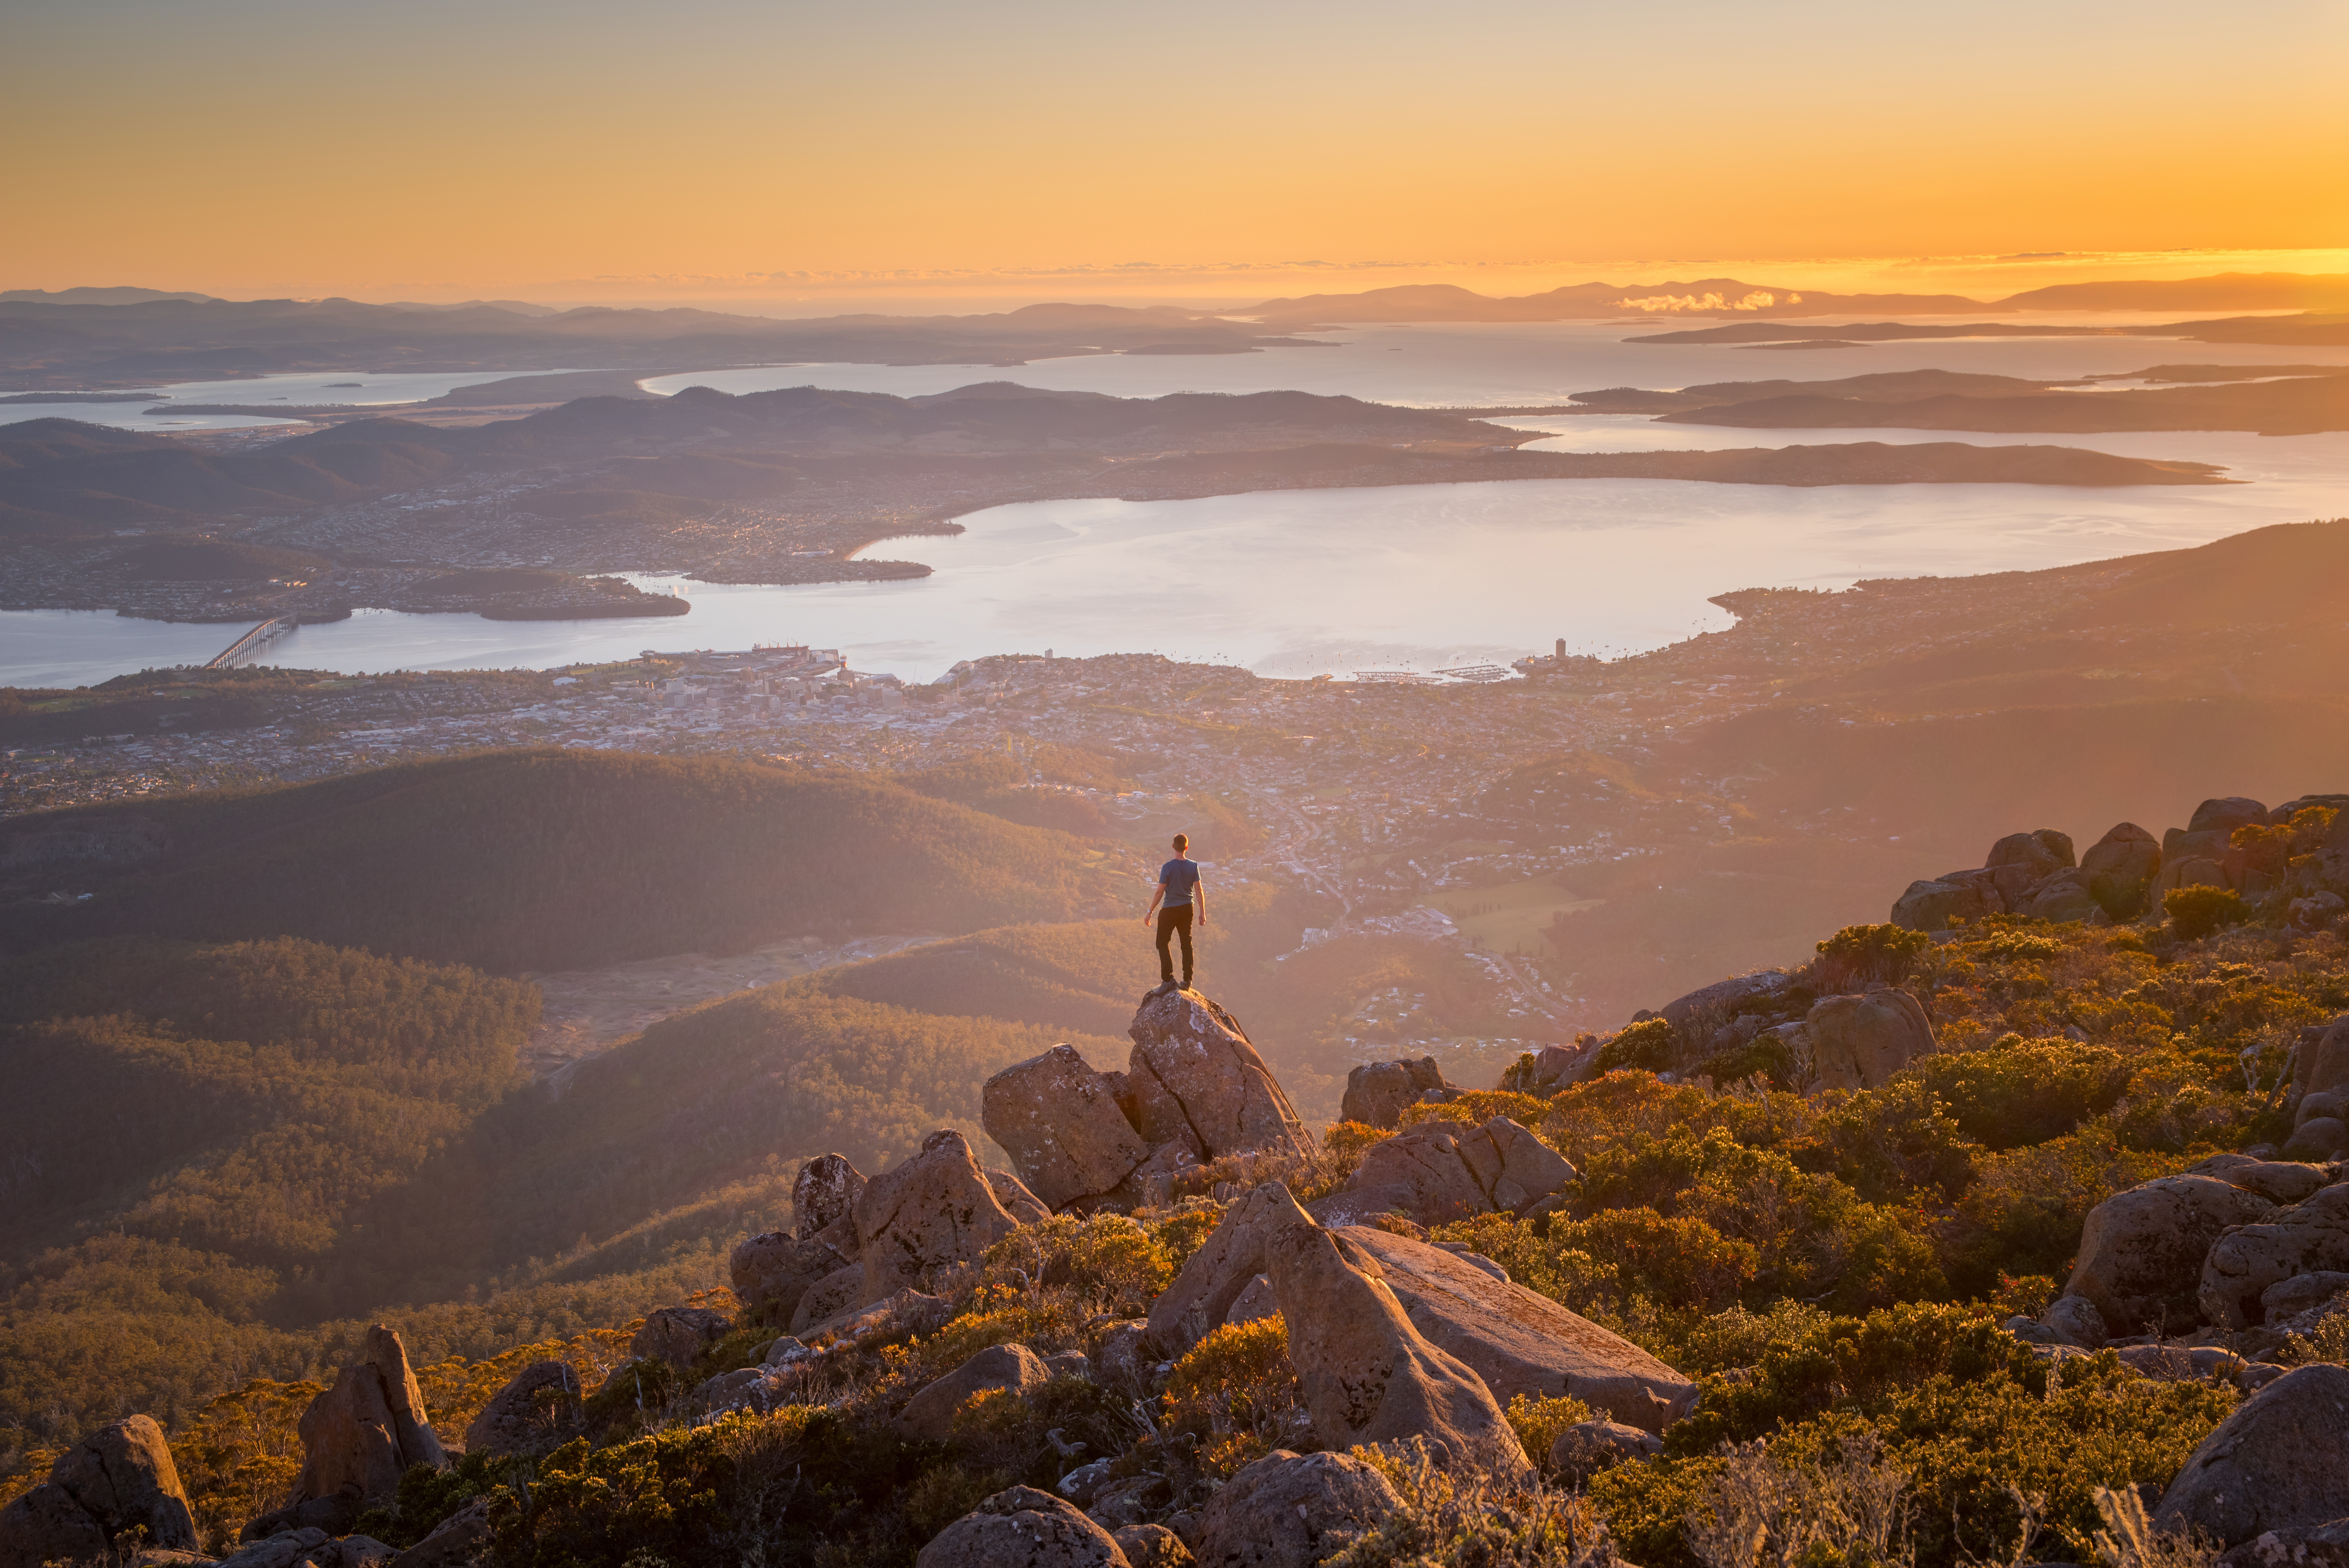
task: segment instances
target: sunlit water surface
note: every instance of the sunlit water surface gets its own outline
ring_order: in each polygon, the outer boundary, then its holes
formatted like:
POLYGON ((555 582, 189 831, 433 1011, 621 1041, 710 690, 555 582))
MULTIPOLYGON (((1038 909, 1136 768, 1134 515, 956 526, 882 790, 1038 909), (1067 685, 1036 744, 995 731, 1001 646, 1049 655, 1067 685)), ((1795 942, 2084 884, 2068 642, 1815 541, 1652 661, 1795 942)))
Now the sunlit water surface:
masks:
MULTIPOLYGON (((1068 501, 1003 506, 968 515, 963 536, 887 540, 868 554, 932 565, 932 577, 904 583, 750 587, 638 578, 692 598, 693 614, 678 620, 495 623, 467 616, 368 612, 280 639, 271 662, 335 670, 543 666, 667 649, 788 641, 843 648, 856 667, 930 680, 957 659, 1000 651, 1154 651, 1288 676, 1516 658, 1563 638, 1572 650, 1606 654, 1646 649, 1730 623, 1710 596, 1753 586, 1843 587, 1858 578, 2037 568, 2200 543, 2267 524, 2349 514, 2349 435, 2268 438, 2229 432, 2011 436, 1936 431, 1721 430, 1614 417, 1510 417, 1553 450, 1607 452, 1885 441, 2036 442, 2222 464, 2240 485, 2098 489, 2000 484, 1793 488, 1650 481, 1554 481, 1268 493, 1176 502, 1068 501)), ((1288 388, 1436 407, 1551 403, 1581 389, 1935 368, 2051 379, 2184 363, 2349 363, 2349 350, 2180 344, 2154 338, 1977 339, 1795 352, 1629 346, 1630 328, 1579 326, 1378 328, 1329 335, 1345 347, 1196 358, 1099 356, 1017 368, 798 366, 706 372, 646 382, 662 392, 698 384, 740 392, 801 384, 918 395, 989 379, 1131 396, 1288 388)), ((0 614, 0 680, 75 684, 130 669, 209 659, 238 628, 166 626, 85 612, 0 614)))

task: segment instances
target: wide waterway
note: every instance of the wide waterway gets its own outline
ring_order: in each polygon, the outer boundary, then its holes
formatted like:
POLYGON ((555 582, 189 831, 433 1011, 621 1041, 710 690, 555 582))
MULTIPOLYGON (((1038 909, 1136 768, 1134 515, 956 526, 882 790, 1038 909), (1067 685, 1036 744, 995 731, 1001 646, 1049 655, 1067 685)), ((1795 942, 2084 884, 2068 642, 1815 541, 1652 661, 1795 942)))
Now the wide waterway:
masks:
MULTIPOLYGON (((2056 444, 2224 464, 2240 485, 2100 489, 2013 485, 1790 488, 1650 481, 1553 481, 1269 493, 1174 502, 1067 501, 998 507, 967 516, 965 535, 884 541, 868 554, 931 564, 935 575, 914 582, 747 587, 638 578, 692 598, 690 617, 648 620, 510 623, 378 611, 299 631, 270 647, 270 663, 328 669, 539 667, 665 649, 798 641, 844 649, 855 667, 931 680, 957 659, 991 652, 1155 651, 1191 659, 1226 659, 1281 676, 1519 657, 1563 636, 1572 649, 1605 654, 1646 649, 1729 623, 1709 596, 1753 586, 1842 587, 1862 577, 2029 569, 2208 542, 2251 527, 2349 513, 2349 434, 2274 438, 2222 432, 2016 436, 1934 431, 1717 430, 1620 417, 1506 420, 1549 434, 1540 445, 1575 451, 1637 451, 1882 441, 2056 444)), ((1546 403, 1595 387, 1842 375, 1930 367, 2050 379, 2181 363, 2349 363, 2349 350, 2286 350, 2139 339, 1978 339, 1791 352, 1626 346, 1632 328, 1575 327, 1414 327, 1328 334, 1347 347, 1210 358, 1106 357, 1049 361, 1009 370, 968 367, 795 366, 703 373, 647 382, 657 391, 706 383, 739 392, 801 383, 917 395, 987 379, 1129 395, 1299 388, 1404 403, 1457 405, 1546 403)), ((242 628, 172 626, 88 612, 0 613, 0 683, 76 684, 144 667, 203 661, 242 628)))

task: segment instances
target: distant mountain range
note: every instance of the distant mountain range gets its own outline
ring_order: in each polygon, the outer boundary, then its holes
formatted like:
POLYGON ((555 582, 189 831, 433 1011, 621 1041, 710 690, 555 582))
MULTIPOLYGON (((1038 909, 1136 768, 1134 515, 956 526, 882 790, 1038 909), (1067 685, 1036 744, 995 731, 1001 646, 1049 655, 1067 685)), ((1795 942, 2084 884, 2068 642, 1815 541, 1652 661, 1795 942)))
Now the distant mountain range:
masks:
POLYGON ((1899 315, 1942 315, 2044 310, 2137 310, 2325 311, 2349 309, 2349 275, 2314 275, 2274 273, 2218 275, 2182 280, 2104 281, 2051 286, 1990 301, 1943 294, 1838 294, 1716 277, 1650 284, 1587 283, 1527 296, 1494 297, 1449 285, 1404 286, 1350 294, 1270 299, 1238 314, 1286 330, 1340 324, 1435 321, 1542 321, 1642 317, 1719 316, 1768 317, 1809 317, 1860 312, 1899 315))

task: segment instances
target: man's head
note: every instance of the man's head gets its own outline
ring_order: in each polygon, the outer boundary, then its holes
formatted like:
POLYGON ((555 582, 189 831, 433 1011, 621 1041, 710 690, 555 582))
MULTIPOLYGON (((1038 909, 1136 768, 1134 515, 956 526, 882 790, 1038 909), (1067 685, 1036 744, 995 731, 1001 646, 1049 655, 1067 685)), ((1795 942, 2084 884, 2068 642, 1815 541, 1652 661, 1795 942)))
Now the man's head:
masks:
POLYGON ((1189 841, 1186 835, 1178 833, 1172 840, 1172 847, 1178 856, 1187 854, 1189 841))

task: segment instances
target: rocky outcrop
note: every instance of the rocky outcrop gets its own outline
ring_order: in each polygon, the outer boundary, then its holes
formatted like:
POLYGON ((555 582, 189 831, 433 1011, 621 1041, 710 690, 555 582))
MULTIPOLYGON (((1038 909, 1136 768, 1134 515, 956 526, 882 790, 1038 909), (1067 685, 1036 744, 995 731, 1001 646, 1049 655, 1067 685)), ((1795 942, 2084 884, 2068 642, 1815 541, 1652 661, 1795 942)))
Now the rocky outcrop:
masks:
POLYGON ((983 1174, 999 1204, 1021 1226, 1035 1224, 1050 1219, 1052 1212, 1013 1172, 986 1168, 983 1174))
POLYGON ((1661 1439, 1650 1431, 1609 1420, 1600 1419, 1574 1424, 1561 1431, 1552 1444, 1548 1457, 1549 1469, 1568 1485, 1579 1485, 1599 1472, 1621 1462, 1647 1458, 1661 1451, 1661 1439))
POLYGON ((1908 991, 1878 986, 1861 994, 1825 997, 1816 1002, 1804 1020, 1803 1032, 1810 1047, 1815 1087, 1857 1089, 1878 1087, 1916 1057, 1932 1053, 1936 1047, 1932 1029, 1920 1003, 1908 991))
POLYGON ((1406 1110, 1432 1094, 1444 1097, 1458 1092, 1458 1086, 1448 1083, 1433 1057, 1426 1056, 1413 1060, 1400 1060, 1361 1064, 1350 1070, 1341 1104, 1341 1118, 1389 1130, 1401 1126, 1406 1110))
POLYGON ((724 1314, 706 1308, 680 1306, 657 1309, 648 1314, 630 1342, 630 1355, 636 1359, 659 1361, 679 1371, 688 1369, 709 1347, 724 1337, 733 1325, 724 1314))
POLYGON ((989 1137, 1009 1153, 1021 1179, 1045 1206, 1054 1210, 1110 1194, 1149 1158, 1150 1149, 1117 1105, 1118 1082, 1092 1068, 1074 1048, 1064 1044, 1004 1069, 988 1079, 982 1092, 982 1123, 989 1137))
POLYGON ((729 1257, 730 1283, 745 1314, 753 1320, 788 1324, 809 1289, 826 1277, 850 1266, 851 1261, 826 1241, 777 1231, 757 1234, 737 1244, 729 1257))
POLYGON ((1162 1357, 1171 1360, 1186 1352, 1207 1334, 1226 1322, 1234 1304, 1257 1277, 1266 1272, 1266 1245, 1271 1232, 1301 1218, 1310 1220, 1281 1183, 1265 1183, 1248 1190, 1225 1211, 1219 1223, 1154 1303, 1147 1322, 1147 1345, 1162 1357))
POLYGON ((1244 1468, 1214 1494, 1202 1513, 1195 1557, 1202 1568, 1310 1568, 1370 1530, 1402 1503, 1392 1487, 1368 1463, 1342 1451, 1302 1455, 1278 1449, 1244 1468))
POLYGON ((2116 919, 2133 919, 2144 911, 2162 862, 2158 841, 2147 830, 2130 822, 2113 826, 2082 858, 2080 868, 2091 896, 2106 914, 2116 919))
POLYGON ((1502 1210, 1518 1214, 1576 1178, 1574 1168, 1522 1125, 1503 1116, 1473 1128, 1454 1122, 1426 1121, 1371 1146, 1342 1191, 1314 1204, 1314 1210, 1326 1223, 1348 1225, 1392 1210, 1428 1225, 1502 1210))
POLYGON ((863 1264, 849 1263, 810 1286, 794 1309, 788 1327, 792 1335, 806 1335, 846 1314, 855 1312, 863 1302, 865 1282, 863 1264))
POLYGON ((1912 929, 1927 931, 1945 930, 1959 923, 1974 921, 2000 910, 1994 884, 1979 873, 1949 873, 1940 877, 1913 881, 1893 904, 1889 918, 1890 923, 1912 929))
POLYGON ((1983 864, 1992 883, 2006 908, 2018 909, 2060 872, 2074 868, 2076 863, 2072 841, 2068 836, 2050 828, 2013 834, 2002 837, 1992 846, 1983 864))
POLYGON ((1203 1162, 1233 1154, 1256 1153, 1308 1156, 1313 1146, 1291 1103, 1235 1019, 1216 1003, 1191 992, 1176 991, 1153 995, 1138 1010, 1130 1030, 1133 1044, 1120 1102, 1128 1120, 1153 1149, 1172 1143, 1203 1162))
POLYGON ((549 1360, 536 1363, 522 1371, 490 1400, 465 1429, 465 1452, 527 1456, 547 1452, 579 1432, 584 1407, 583 1390, 578 1375, 564 1362, 549 1360))
POLYGON ((425 1538, 393 1559, 392 1568, 471 1568, 490 1543, 492 1536, 489 1498, 479 1498, 438 1524, 425 1538))
POLYGON ((160 1427, 143 1413, 109 1425, 81 1440, 55 1461, 47 1480, 0 1509, 0 1568, 40 1568, 43 1563, 109 1557, 119 1539, 169 1550, 193 1550, 198 1543, 191 1511, 160 1427))
POLYGON ((414 1464, 446 1465, 443 1449, 429 1425, 424 1400, 398 1334, 379 1324, 368 1330, 360 1361, 343 1369, 331 1388, 316 1397, 299 1420, 298 1428, 306 1458, 294 1487, 294 1503, 343 1494, 367 1506, 394 1502, 401 1478, 414 1464))
POLYGON ((1051 1375, 1043 1359, 1023 1345, 1010 1344, 983 1349, 941 1377, 926 1385, 909 1401, 895 1424, 899 1436, 908 1441, 946 1442, 952 1438, 955 1415, 968 1397, 986 1391, 1007 1390, 1024 1397, 1050 1381, 1051 1375))
POLYGON ((2257 1325, 2265 1320, 2264 1296, 2272 1287, 2294 1276, 2319 1272, 2349 1271, 2349 1183, 2325 1187, 2296 1206, 2271 1212, 2218 1237, 2209 1248, 2200 1273, 2199 1303, 2206 1320, 2231 1331, 2257 1325))
POLYGON ((1146 1523, 1126 1526, 1113 1532, 1113 1537, 1133 1568, 1188 1568, 1195 1562, 1193 1554, 1177 1535, 1163 1525, 1146 1523))
POLYGON ((1337 1233, 1375 1262, 1381 1277, 1420 1334, 1474 1370, 1504 1408, 1521 1394, 1540 1398, 1571 1395, 1625 1426, 1657 1433, 1695 1406, 1697 1386, 1643 1350, 1544 1296, 1442 1248, 1367 1227, 1340 1229, 1337 1233))
POLYGON ((2212 1177, 2190 1175, 2158 1179, 2123 1191, 2097 1205, 2087 1216, 2065 1293, 2083 1297, 2096 1309, 2111 1335, 2183 1328, 2197 1323, 2204 1259, 2224 1231, 2264 1219, 2274 1208, 2263 1199, 2212 1177))
POLYGON ((2253 1540, 2267 1532, 2303 1529, 2349 1518, 2349 1368, 2330 1362, 2299 1367, 2261 1387, 2204 1438, 2165 1493, 2154 1515, 2157 1527, 2172 1532, 2200 1530, 2229 1548, 2253 1540))
POLYGON ((1018 1230, 1018 1223, 1001 1205, 964 1136, 950 1129, 930 1134, 917 1155, 872 1179, 856 1202, 854 1216, 861 1255, 863 1303, 875 1303, 903 1289, 920 1287, 933 1272, 954 1263, 976 1261, 989 1246, 1018 1230))
POLYGON ((1021 1486, 991 1495, 936 1536, 916 1554, 916 1568, 1132 1568, 1113 1537, 1068 1501, 1035 1489, 1021 1486))
POLYGON ((1420 1334, 1369 1252, 1345 1237, 1323 1229, 1288 1199, 1289 1211, 1264 1230, 1266 1268, 1288 1328, 1288 1352, 1298 1376, 1300 1397, 1322 1447, 1339 1450, 1364 1444, 1406 1445, 1416 1440, 1454 1462, 1475 1465, 1508 1482, 1531 1473, 1518 1440, 1484 1382, 1467 1365, 1420 1334))
POLYGON ((803 1241, 822 1236, 850 1218, 867 1180, 843 1155, 830 1153, 808 1161, 794 1179, 792 1197, 795 1237, 803 1241))

